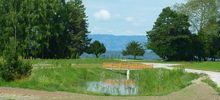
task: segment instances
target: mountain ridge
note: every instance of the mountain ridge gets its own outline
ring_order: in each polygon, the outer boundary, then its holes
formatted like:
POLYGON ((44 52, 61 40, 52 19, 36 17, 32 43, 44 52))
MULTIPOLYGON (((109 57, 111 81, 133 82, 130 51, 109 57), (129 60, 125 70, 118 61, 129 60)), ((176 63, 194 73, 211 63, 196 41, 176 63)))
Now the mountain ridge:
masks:
POLYGON ((124 50, 129 42, 134 41, 140 42, 140 43, 144 45, 145 44, 147 43, 147 37, 143 35, 144 36, 140 35, 129 35, 131 36, 125 35, 119 35, 103 34, 91 34, 87 36, 92 39, 92 41, 98 40, 99 41, 105 45, 107 49, 107 51, 120 51, 124 50))

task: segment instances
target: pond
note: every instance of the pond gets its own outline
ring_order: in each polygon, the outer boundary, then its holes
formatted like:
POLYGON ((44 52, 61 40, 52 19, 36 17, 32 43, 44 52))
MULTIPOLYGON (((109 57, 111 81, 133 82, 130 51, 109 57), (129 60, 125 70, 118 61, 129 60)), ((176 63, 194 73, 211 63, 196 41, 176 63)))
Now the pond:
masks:
POLYGON ((99 92, 113 95, 134 95, 138 94, 138 87, 134 81, 122 80, 118 80, 110 79, 108 80, 96 82, 88 82, 87 85, 87 91, 99 92))
POLYGON ((129 71, 117 70, 118 71, 112 70, 102 70, 104 71, 97 73, 93 73, 99 76, 94 80, 90 80, 84 81, 83 86, 83 90, 99 94, 112 95, 160 95, 168 93, 171 91, 175 91, 180 89, 190 84, 190 81, 198 77, 198 75, 184 72, 184 70, 180 69, 175 70, 157 69, 148 69, 144 70, 131 70, 130 73, 130 78, 127 78, 127 72, 129 71))
POLYGON ((77 68, 61 67, 57 68, 41 68, 34 70, 32 76, 29 78, 24 80, 11 82, 7 82, 0 79, 0 86, 6 86, 22 88, 35 89, 39 90, 40 89, 48 91, 64 91, 78 93, 83 93, 93 95, 128 95, 143 96, 162 95, 177 91, 189 85, 191 81, 197 79, 200 75, 192 73, 187 73, 182 69, 171 70, 163 69, 154 69, 138 70, 134 70, 130 71, 130 78, 127 78, 126 71, 118 70, 117 71, 113 70, 109 70, 101 68, 77 68))

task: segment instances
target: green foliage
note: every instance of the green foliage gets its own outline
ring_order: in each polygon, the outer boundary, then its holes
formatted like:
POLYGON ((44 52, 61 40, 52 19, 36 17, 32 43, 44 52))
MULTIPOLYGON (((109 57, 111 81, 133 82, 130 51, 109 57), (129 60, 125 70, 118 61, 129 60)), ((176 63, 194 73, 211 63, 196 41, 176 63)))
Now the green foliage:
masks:
POLYGON ((19 60, 18 55, 16 51, 17 46, 16 41, 11 38, 9 43, 8 43, 5 52, 4 50, 3 63, 0 63, 0 77, 7 81, 11 81, 24 78, 29 76, 31 73, 32 68, 30 64, 26 63, 23 63, 23 62, 19 60))
POLYGON ((203 60, 205 61, 210 59, 214 61, 216 58, 217 53, 220 49, 219 45, 220 39, 219 40, 220 36, 219 33, 220 25, 219 21, 220 11, 219 13, 220 7, 219 5, 220 1, 218 0, 187 0, 189 1, 184 4, 180 4, 175 6, 174 8, 178 13, 187 15, 188 17, 189 15, 189 21, 191 25, 190 30, 192 32, 196 34, 193 39, 195 46, 195 56, 197 60, 203 60))
POLYGON ((151 49, 162 58, 168 60, 193 60, 194 56, 193 53, 195 52, 193 47, 192 35, 189 29, 190 24, 188 22, 188 16, 187 16, 183 14, 178 14, 177 12, 173 11, 168 7, 169 8, 164 8, 162 12, 159 16, 159 17, 155 23, 155 24, 152 30, 148 32, 147 33, 148 38, 149 42, 147 46, 147 47, 151 49))
POLYGON ((133 41, 131 42, 127 45, 126 50, 123 50, 122 54, 125 56, 128 55, 133 55, 135 60, 137 56, 143 56, 145 53, 145 51, 142 45, 139 43, 135 41, 133 41))
POLYGON ((93 41, 95 42, 91 43, 87 50, 87 53, 90 54, 95 54, 96 55, 96 59, 97 58, 102 54, 106 52, 106 48, 105 48, 104 44, 103 44, 98 41, 93 41))
POLYGON ((85 8, 83 4, 82 5, 82 0, 67 0, 69 1, 61 0, 4 0, 0 0, 0 40, 1 44, 0 47, 0 51, 5 49, 6 44, 10 37, 14 37, 19 45, 18 51, 23 57, 28 58, 32 57, 35 58, 76 58, 80 56, 85 50, 90 41, 87 36, 88 31, 87 28, 88 27, 87 22, 87 17, 85 13, 85 8))
POLYGON ((216 18, 219 14, 218 10, 220 9, 219 5, 218 7, 219 0, 188 0, 185 4, 181 4, 176 6, 175 8, 177 12, 185 14, 188 16, 189 16, 189 21, 191 24, 191 28, 193 32, 198 33, 206 27, 206 29, 208 33, 212 31, 216 31, 217 30, 212 28, 216 28, 216 24, 214 23, 210 24, 210 20, 216 19, 216 18), (208 28, 210 29, 207 29, 208 28))
POLYGON ((215 57, 219 59, 220 57, 220 51, 218 51, 215 57))

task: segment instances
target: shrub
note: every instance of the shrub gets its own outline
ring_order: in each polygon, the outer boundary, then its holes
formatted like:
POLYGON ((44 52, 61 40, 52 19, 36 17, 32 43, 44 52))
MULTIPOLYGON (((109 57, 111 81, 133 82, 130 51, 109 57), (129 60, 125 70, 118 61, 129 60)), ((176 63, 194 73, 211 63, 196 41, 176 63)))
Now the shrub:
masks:
POLYGON ((30 64, 21 62, 22 61, 16 60, 18 61, 14 60, 13 61, 5 62, 0 64, 0 68, 1 72, 0 71, 1 78, 7 81, 11 81, 24 78, 30 75, 31 73, 32 66, 31 68, 30 64))
POLYGON ((7 81, 11 81, 19 79, 21 79, 30 75, 31 73, 31 69, 32 69, 31 65, 27 63, 23 63, 23 62, 19 60, 18 55, 16 51, 16 46, 17 48, 16 42, 12 39, 10 39, 10 41, 6 48, 4 52, 3 59, 2 63, 0 63, 0 77, 5 80, 7 81))

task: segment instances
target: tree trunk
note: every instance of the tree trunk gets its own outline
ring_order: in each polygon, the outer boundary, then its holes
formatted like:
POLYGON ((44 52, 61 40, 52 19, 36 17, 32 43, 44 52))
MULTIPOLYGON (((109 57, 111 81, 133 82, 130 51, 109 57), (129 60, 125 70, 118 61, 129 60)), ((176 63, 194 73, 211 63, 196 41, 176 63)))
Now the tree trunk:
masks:
POLYGON ((97 54, 95 54, 97 59, 98 57, 99 59, 99 55, 97 54))

